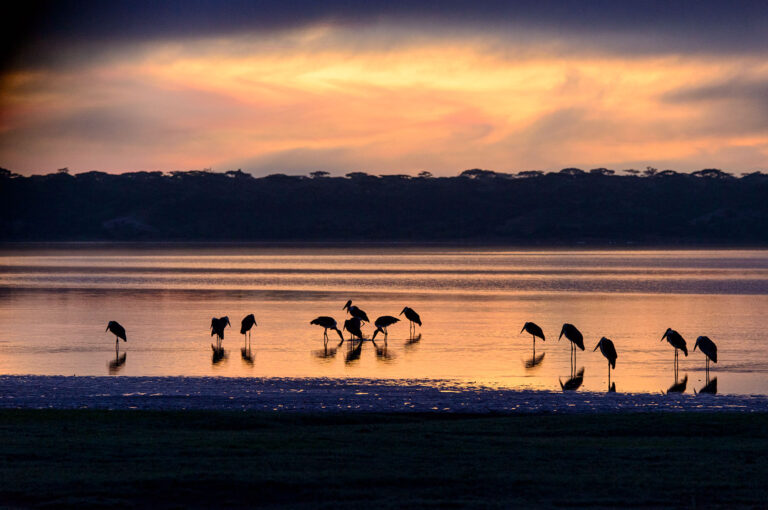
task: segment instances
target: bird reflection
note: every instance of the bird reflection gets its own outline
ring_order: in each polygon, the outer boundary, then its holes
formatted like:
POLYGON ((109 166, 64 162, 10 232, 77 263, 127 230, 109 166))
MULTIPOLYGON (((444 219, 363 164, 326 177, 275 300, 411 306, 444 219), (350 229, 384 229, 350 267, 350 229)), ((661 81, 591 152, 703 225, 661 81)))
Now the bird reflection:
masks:
POLYGON ((252 366, 254 363, 254 356, 251 349, 249 344, 248 348, 244 347, 240 349, 241 353, 241 359, 247 364, 252 366))
POLYGON ((337 352, 337 348, 333 347, 329 348, 326 344, 323 349, 317 350, 312 351, 313 356, 319 359, 324 360, 329 360, 335 357, 337 352))
POLYGON ((388 352, 388 348, 386 342, 383 347, 376 346, 376 355, 378 360, 383 361, 391 361, 395 358, 394 354, 388 352))
POLYGON ((358 340, 356 341, 352 340, 349 344, 349 349, 345 356, 345 363, 352 363, 360 359, 362 347, 364 340, 358 340))
POLYGON ((703 387, 697 392, 700 394, 717 394, 717 377, 712 378, 714 379, 709 380, 708 378, 704 387, 703 387))
POLYGON ((118 373, 122 368, 125 365, 127 353, 120 355, 116 351, 115 359, 108 361, 108 368, 109 374, 113 375, 118 373))
POLYGON ((682 393, 686 391, 688 378, 687 373, 683 379, 674 383, 667 391, 667 393, 682 393))
POLYGON ((529 369, 533 368, 537 366, 542 362, 544 358, 546 353, 540 353, 539 355, 535 355, 535 350, 534 352, 534 356, 529 359, 525 360, 525 368, 529 369))
POLYGON ((418 344, 422 338, 422 334, 420 332, 419 334, 411 337, 407 340, 406 339, 405 346, 408 347, 412 347, 418 344))
POLYGON ((226 358, 226 353, 223 347, 219 347, 212 345, 213 354, 212 355, 212 362, 214 365, 219 363, 226 358))
POLYGON ((584 367, 582 367, 564 383, 559 379, 560 384, 562 391, 574 391, 578 389, 582 385, 584 377, 584 367))
POLYGON ((609 393, 615 393, 616 391, 616 385, 614 381, 610 386, 608 390, 609 393))

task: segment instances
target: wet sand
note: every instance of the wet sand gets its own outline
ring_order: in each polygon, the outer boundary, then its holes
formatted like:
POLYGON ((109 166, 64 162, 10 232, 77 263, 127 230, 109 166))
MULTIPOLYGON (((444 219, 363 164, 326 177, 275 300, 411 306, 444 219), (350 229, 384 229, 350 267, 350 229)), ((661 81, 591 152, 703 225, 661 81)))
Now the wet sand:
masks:
POLYGON ((53 409, 97 409, 286 411, 308 413, 335 413, 347 411, 389 413, 603 413, 672 412, 768 412, 768 396, 655 393, 603 393, 576 391, 552 392, 548 391, 500 389, 461 384, 455 381, 422 379, 414 380, 303 378, 152 377, 0 376, 0 408, 53 409))

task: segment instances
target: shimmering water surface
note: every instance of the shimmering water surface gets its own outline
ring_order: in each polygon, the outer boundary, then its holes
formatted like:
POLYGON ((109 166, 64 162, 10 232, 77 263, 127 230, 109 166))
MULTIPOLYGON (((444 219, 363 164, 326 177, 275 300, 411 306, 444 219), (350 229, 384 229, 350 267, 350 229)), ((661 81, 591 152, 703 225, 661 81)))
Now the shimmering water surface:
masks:
MULTIPOLYGON (((666 327, 676 328, 688 341, 691 350, 697 335, 707 335, 718 343, 720 360, 711 372, 720 393, 768 394, 768 351, 763 317, 768 309, 768 250, 691 251, 587 250, 522 251, 482 248, 365 247, 165 246, 81 246, 0 249, 0 373, 64 375, 189 375, 319 377, 438 378, 520 389, 560 389, 571 376, 569 343, 556 341, 562 322, 574 323, 584 334, 588 351, 578 353, 574 372, 584 371, 579 390, 604 391, 608 385, 606 360, 592 349, 601 335, 613 339, 620 355, 612 379, 618 392, 664 392, 675 382, 672 347, 659 341, 666 327), (373 319, 380 315, 397 315, 405 304, 419 311, 425 324, 411 340, 406 322, 391 327, 387 342, 365 343, 358 350, 337 346, 338 337, 323 350, 322 329, 308 324, 317 315, 330 315, 343 322, 342 304, 350 298, 373 319), (211 357, 210 317, 228 315, 233 323, 223 342, 228 356, 215 363, 211 357), (257 315, 251 361, 242 359, 239 321, 248 312, 257 315), (114 337, 104 331, 108 320, 118 320, 128 330, 128 342, 120 345, 124 363, 115 363, 114 337), (542 325, 548 340, 535 343, 539 363, 531 367, 532 341, 520 328, 528 319, 542 325)), ((681 356, 679 378, 687 378, 686 393, 698 390, 706 384, 703 354, 691 351, 687 358, 681 356)))

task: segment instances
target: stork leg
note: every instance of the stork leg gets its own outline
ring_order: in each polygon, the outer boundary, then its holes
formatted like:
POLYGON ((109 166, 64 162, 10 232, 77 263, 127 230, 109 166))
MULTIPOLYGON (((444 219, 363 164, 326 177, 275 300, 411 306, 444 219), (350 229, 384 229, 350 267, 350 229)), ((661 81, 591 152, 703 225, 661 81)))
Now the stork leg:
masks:
POLYGON ((119 339, 116 335, 116 357, 119 351, 119 339))

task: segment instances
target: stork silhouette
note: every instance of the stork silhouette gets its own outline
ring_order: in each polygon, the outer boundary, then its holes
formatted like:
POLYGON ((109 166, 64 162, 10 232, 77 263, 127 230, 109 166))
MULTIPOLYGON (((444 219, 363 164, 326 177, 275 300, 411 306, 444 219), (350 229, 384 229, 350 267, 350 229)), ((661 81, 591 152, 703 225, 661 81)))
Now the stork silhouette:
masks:
POLYGON ((568 323, 564 323, 557 341, 559 342, 563 335, 571 342, 571 360, 572 376, 576 365, 576 350, 577 346, 581 351, 585 350, 582 333, 573 325, 568 323))
POLYGON ((344 305, 343 309, 346 309, 349 314, 354 318, 358 318, 363 322, 370 322, 366 312, 356 306, 352 304, 352 300, 348 300, 346 304, 344 305))
POLYGON ((584 375, 584 369, 583 367, 577 372, 572 374, 570 378, 564 383, 558 378, 562 391, 574 391, 578 389, 583 383, 584 375))
MULTIPOLYGON (((610 392, 611 384, 611 368, 615 369, 616 364, 617 354, 614 344, 611 340, 605 337, 602 337, 593 350, 593 352, 600 348, 602 354, 608 361, 608 386, 610 392)), ((614 390, 615 392, 615 385, 614 390)))
MULTIPOLYGON (((350 340, 353 340, 356 336, 361 342, 364 338, 361 329, 361 318, 353 317, 345 321, 343 329, 350 333, 350 340)), ((342 341, 339 345, 343 344, 343 336, 342 341)))
POLYGON ((693 350, 695 351, 697 347, 705 355, 706 361, 705 369, 707 382, 709 380, 710 360, 715 363, 717 363, 717 346, 708 336, 699 336, 696 341, 693 350))
POLYGON ((217 336, 217 341, 215 347, 212 343, 212 348, 215 354, 223 350, 222 343, 224 336, 224 330, 227 326, 231 326, 228 316, 224 316, 220 318, 212 318, 211 323, 211 336, 217 336))
POLYGON ((116 336, 116 342, 115 346, 116 350, 116 357, 119 350, 119 339, 121 339, 125 342, 127 342, 126 332, 123 326, 116 321, 109 321, 107 327, 105 331, 109 331, 116 336))
POLYGON ((537 360, 535 348, 535 342, 537 337, 541 338, 542 341, 545 341, 545 337, 542 328, 536 324, 532 322, 526 322, 521 330, 521 335, 525 331, 532 335, 533 349, 533 354, 531 360, 528 362, 526 362, 526 366, 530 368, 539 364, 543 358, 543 353, 541 359, 537 360))
POLYGON ((337 321, 331 317, 325 316, 320 316, 310 321, 310 325, 317 325, 324 328, 324 334, 323 332, 324 341, 324 345, 327 345, 328 339, 328 335, 327 333, 328 329, 335 330, 339 336, 341 340, 340 345, 344 340, 342 333, 337 326, 337 321))
POLYGON ((678 350, 682 350, 685 356, 687 357, 688 353, 686 341, 678 332, 670 328, 669 327, 659 341, 663 341, 665 337, 669 344, 675 348, 674 365, 674 371, 675 379, 677 382, 678 376, 679 363, 678 358, 678 350))
POLYGON ((372 341, 375 340, 376 335, 380 332, 384 335, 385 342, 386 344, 388 332, 387 328, 401 320, 397 318, 392 316, 385 316, 387 315, 378 317, 373 324, 377 327, 372 336, 372 341))
POLYGON ((253 327, 257 326, 256 320, 254 314, 249 314, 242 319, 241 324, 241 328, 240 333, 244 335, 244 351, 246 350, 250 351, 251 337, 251 331, 253 327))
POLYGON ((402 309, 399 315, 405 315, 406 319, 408 319, 410 328, 409 331, 409 336, 412 337, 415 335, 415 324, 418 324, 420 328, 422 326, 422 322, 418 313, 411 308, 407 306, 402 309))

